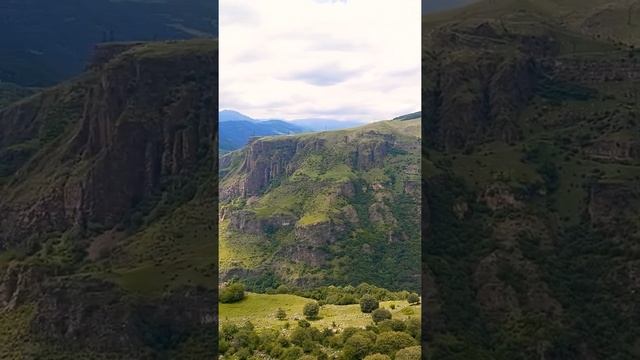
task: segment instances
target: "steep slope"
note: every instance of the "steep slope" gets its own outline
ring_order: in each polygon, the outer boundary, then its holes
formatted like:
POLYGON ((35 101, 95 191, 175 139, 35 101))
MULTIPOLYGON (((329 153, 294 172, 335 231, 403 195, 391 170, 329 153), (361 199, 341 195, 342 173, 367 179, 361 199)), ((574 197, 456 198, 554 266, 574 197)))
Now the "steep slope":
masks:
POLYGON ((75 80, 45 90, 0 110, 0 155, 3 165, 0 195, 0 325, 3 340, 2 357, 23 358, 29 354, 36 357, 71 356, 110 358, 164 358, 177 351, 185 358, 212 353, 210 342, 215 336, 209 324, 215 319, 215 257, 216 209, 211 205, 217 195, 214 146, 217 90, 217 43, 206 39, 180 42, 101 45, 89 70, 75 80))
MULTIPOLYGON (((633 359, 639 357, 640 329, 638 325, 638 266, 640 158, 637 151, 640 139, 639 94, 640 66, 636 50, 619 42, 635 31, 632 25, 626 30, 613 29, 611 38, 592 36, 574 23, 573 15, 582 16, 604 6, 616 7, 623 2, 587 1, 495 1, 483 1, 460 10, 425 17, 423 85, 424 140, 427 147, 423 166, 427 216, 423 228, 425 239, 423 247, 425 302, 429 357, 435 359, 633 359), (567 21, 561 22, 557 10, 566 10, 567 21)), ((626 19, 619 16, 616 21, 624 24, 626 19)))
POLYGON ((220 262, 221 280, 239 278, 256 290, 288 284, 304 287, 332 284, 355 284, 366 282, 389 288, 419 289, 419 209, 420 201, 419 178, 420 119, 407 121, 384 121, 353 129, 282 137, 265 137, 252 141, 245 149, 231 153, 221 159, 220 262))

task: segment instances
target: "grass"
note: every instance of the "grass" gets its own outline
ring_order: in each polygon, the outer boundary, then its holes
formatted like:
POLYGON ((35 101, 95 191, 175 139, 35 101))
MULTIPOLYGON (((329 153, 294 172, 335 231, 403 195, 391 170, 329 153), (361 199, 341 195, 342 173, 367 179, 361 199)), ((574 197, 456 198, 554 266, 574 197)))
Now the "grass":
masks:
MULTIPOLYGON (((288 321, 292 325, 296 325, 296 319, 305 319, 302 311, 305 304, 316 300, 288 294, 261 294, 248 292, 243 300, 237 303, 219 305, 219 312, 220 324, 229 323, 241 324, 250 321, 258 328, 271 328, 282 329, 288 321), (287 314, 287 320, 276 320, 275 314, 279 307, 284 309, 287 314)), ((332 328, 334 321, 338 328, 355 327, 363 328, 367 325, 372 324, 371 314, 366 314, 361 312, 359 304, 351 305, 325 305, 320 307, 319 319, 310 321, 311 325, 320 329, 327 328, 332 328)), ((421 313, 421 305, 409 305, 404 299, 397 301, 388 301, 380 302, 380 306, 390 310, 394 319, 405 319, 409 317, 419 318, 421 313), (395 305, 395 309, 390 309, 391 304, 395 305)))
POLYGON ((111 270, 101 275, 115 282, 128 291, 141 295, 152 296, 161 294, 164 290, 185 285, 215 286, 214 275, 217 250, 210 214, 215 214, 212 204, 197 198, 178 208, 142 230, 120 241, 120 246, 107 258, 98 263, 98 269, 104 267, 111 270))
POLYGON ((124 60, 131 56, 140 59, 167 58, 174 59, 179 59, 182 55, 201 54, 211 55, 217 50, 218 46, 217 40, 207 39, 190 39, 192 40, 173 41, 155 42, 143 43, 132 48, 119 55, 109 66, 114 66, 118 64, 120 60, 124 60))

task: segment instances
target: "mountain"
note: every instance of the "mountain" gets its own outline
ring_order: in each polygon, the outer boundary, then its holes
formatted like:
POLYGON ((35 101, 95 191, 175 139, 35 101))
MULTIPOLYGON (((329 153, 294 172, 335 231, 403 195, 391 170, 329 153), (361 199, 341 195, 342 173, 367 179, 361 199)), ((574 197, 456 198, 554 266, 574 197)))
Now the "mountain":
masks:
POLYGON ((230 153, 221 158, 219 255, 221 281, 240 279, 253 290, 263 290, 285 284, 306 288, 323 285, 339 285, 367 283, 393 289, 419 289, 420 267, 419 215, 420 207, 420 119, 406 121, 383 121, 352 129, 287 136, 266 137, 252 140, 243 150, 230 153))
POLYGON ((427 356, 431 359, 633 359, 639 356, 640 331, 637 304, 640 299, 638 254, 640 197, 638 179, 640 175, 639 106, 640 54, 633 45, 637 41, 635 15, 629 24, 629 1, 555 1, 483 0, 464 8, 423 17, 423 136, 425 148, 423 167, 424 208, 423 279, 427 356))
POLYGON ((32 88, 23 87, 12 83, 0 82, 0 109, 5 106, 17 101, 18 100, 34 93, 36 90, 32 88))
POLYGON ((217 181, 216 161, 217 53, 216 40, 194 40, 173 42, 101 44, 88 70, 73 80, 42 90, 0 110, 0 318, 0 358, 87 358, 122 359, 161 358, 210 358, 214 356, 216 305, 216 215, 217 181))
POLYGON ((15 83, 24 86, 48 86, 81 73, 89 61, 91 50, 96 43, 120 41, 141 41, 175 39, 186 39, 194 37, 217 36, 217 1, 197 0, 156 0, 152 1, 140 0, 93 0, 89 2, 81 0, 29 0, 19 1, 7 0, 0 3, 0 12, 4 19, 0 23, 0 81, 15 83))
POLYGON ((425 14, 453 9, 470 3, 478 0, 422 0, 422 10, 423 14, 425 14))
POLYGON ((233 110, 223 110, 219 112, 218 121, 221 123, 226 122, 237 121, 256 122, 257 120, 233 110))
POLYGON ((360 121, 338 120, 319 118, 308 118, 306 119, 300 119, 290 120, 290 122, 298 126, 314 130, 315 131, 321 131, 336 130, 352 128, 364 125, 366 123, 360 121))
POLYGON ((238 112, 229 110, 224 110, 219 113, 219 148, 221 153, 236 150, 246 145, 252 137, 270 136, 277 135, 285 135, 305 132, 307 129, 303 128, 281 120, 256 120, 249 117, 238 112))

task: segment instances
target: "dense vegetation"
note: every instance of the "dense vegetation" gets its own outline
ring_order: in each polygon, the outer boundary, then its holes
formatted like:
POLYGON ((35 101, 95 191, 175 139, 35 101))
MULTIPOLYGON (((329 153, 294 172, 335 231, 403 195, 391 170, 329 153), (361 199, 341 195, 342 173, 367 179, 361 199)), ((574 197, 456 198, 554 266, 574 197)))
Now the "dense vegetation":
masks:
POLYGON ((233 280, 235 273, 252 290, 262 292, 284 285, 310 289, 330 285, 356 285, 364 282, 392 289, 418 290, 420 244, 419 218, 415 215, 419 210, 419 119, 383 121, 354 129, 290 136, 262 138, 243 150, 229 154, 221 159, 223 178, 221 182, 221 213, 226 214, 221 222, 220 241, 220 262, 221 280, 233 280), (235 190, 244 188, 247 183, 256 184, 255 194, 243 194, 235 190), (262 182, 266 173, 273 173, 266 182, 262 182))
POLYGON ((211 40, 193 40, 182 42, 140 44, 109 60, 101 67, 93 68, 77 78, 0 108, 0 122, 4 130, 0 134, 0 280, 7 300, 20 293, 20 309, 3 302, 1 322, 4 343, 14 345, 0 348, 0 357, 13 358, 33 357, 104 359, 166 357, 200 358, 213 356, 216 329, 212 329, 216 272, 215 219, 216 174, 211 172, 215 157, 209 122, 215 115, 215 67, 217 43, 211 40), (134 186, 143 176, 137 171, 144 168, 145 150, 135 145, 159 135, 146 132, 146 128, 163 128, 162 122, 177 133, 201 129, 198 135, 186 136, 191 143, 191 159, 175 159, 175 171, 147 176, 146 189, 134 186), (103 130, 111 126, 110 144, 92 142, 81 129, 99 121, 103 130), (92 186, 96 185, 103 190, 70 198, 58 195, 66 189, 92 186), (176 117, 161 109, 189 100, 189 110, 176 117), (128 83, 127 72, 135 62, 142 75, 138 83, 128 83), (115 91, 105 93, 101 87, 107 83, 113 87, 127 88, 127 96, 121 101, 115 91), (97 109, 96 104, 113 110, 109 116, 100 116, 88 109, 97 109), (38 221, 37 216, 56 213, 55 221, 38 221), (75 202, 75 212, 65 209, 64 201, 75 202), (144 134, 130 143, 131 133, 144 134), (19 276, 20 286, 7 285, 19 276), (24 213, 35 208, 36 218, 24 213), (92 203, 93 211, 79 209, 92 203), (154 91, 144 88, 154 83, 154 91), (108 176, 99 174, 108 168, 108 176))
POLYGON ((423 245, 427 296, 422 299, 429 321, 425 337, 429 359, 636 359, 639 334, 637 306, 638 236, 640 156, 638 150, 638 64, 632 50, 639 26, 625 22, 630 11, 611 1, 528 1, 483 1, 459 11, 425 16, 424 113, 427 144, 423 165, 428 210, 426 240, 423 245), (572 13, 568 21, 554 21, 562 14, 572 13), (490 69, 495 73, 487 78, 481 69, 490 69), (608 7, 607 17, 595 10, 608 7), (579 23, 590 16, 594 22, 579 23), (519 89, 509 88, 515 82, 519 89))
POLYGON ((308 325, 308 322, 301 322, 297 325, 283 331, 271 329, 257 329, 249 322, 242 325, 230 324, 222 324, 219 339, 219 350, 224 359, 249 359, 258 356, 269 356, 276 359, 296 360, 301 359, 326 359, 335 358, 347 360, 362 359, 369 355, 379 353, 398 360, 405 359, 420 359, 414 355, 420 354, 418 344, 421 332, 419 321, 414 319, 406 320, 386 320, 361 328, 348 327, 343 329, 333 328, 320 329, 308 325))

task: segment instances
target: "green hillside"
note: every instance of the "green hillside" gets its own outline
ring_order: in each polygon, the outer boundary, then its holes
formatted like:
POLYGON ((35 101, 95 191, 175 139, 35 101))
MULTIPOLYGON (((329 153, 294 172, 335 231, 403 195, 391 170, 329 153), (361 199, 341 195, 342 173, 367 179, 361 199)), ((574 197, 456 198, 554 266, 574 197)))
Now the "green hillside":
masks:
POLYGON ((200 359, 214 356, 216 329, 211 327, 217 315, 215 296, 216 276, 215 220, 217 191, 215 141, 217 42, 212 39, 153 43, 118 43, 100 46, 89 70, 75 79, 44 90, 0 108, 0 309, 0 337, 6 346, 0 346, 0 358, 167 359, 200 359))
POLYGON ((625 1, 513 1, 487 0, 454 11, 424 17, 423 112, 426 150, 423 168, 426 176, 428 232, 423 247, 423 260, 428 270, 423 277, 426 316, 432 320, 426 339, 429 359, 637 359, 640 336, 635 305, 639 301, 637 287, 640 193, 637 185, 640 174, 639 63, 634 45, 638 38, 635 18, 628 25, 625 1))
POLYGON ((221 160, 220 249, 220 272, 222 280, 239 279, 255 290, 263 290, 283 284, 303 287, 368 283, 392 289, 419 289, 419 258, 420 254, 419 211, 420 201, 419 178, 420 119, 407 121, 396 120, 379 122, 353 129, 291 136, 264 137, 252 142, 244 149, 227 155, 221 160))

